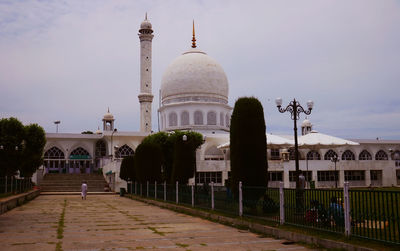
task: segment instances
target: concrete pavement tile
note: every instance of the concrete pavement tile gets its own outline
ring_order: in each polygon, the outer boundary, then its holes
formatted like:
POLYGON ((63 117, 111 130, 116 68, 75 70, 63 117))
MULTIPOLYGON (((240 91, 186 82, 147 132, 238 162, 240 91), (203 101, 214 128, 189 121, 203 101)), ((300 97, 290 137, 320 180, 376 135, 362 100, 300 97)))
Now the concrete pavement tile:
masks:
POLYGON ((79 196, 69 195, 47 196, 41 196, 19 208, 10 211, 0 216, 0 241, 7 250, 55 250, 57 242, 62 241, 61 247, 64 251, 71 250, 132 250, 143 248, 151 250, 256 250, 308 250, 300 245, 282 245, 283 240, 278 240, 271 238, 261 238, 255 234, 215 223, 202 219, 151 206, 144 203, 112 195, 93 195, 83 202, 79 196), (65 209, 63 233, 62 239, 57 239, 57 231, 63 210, 65 209))

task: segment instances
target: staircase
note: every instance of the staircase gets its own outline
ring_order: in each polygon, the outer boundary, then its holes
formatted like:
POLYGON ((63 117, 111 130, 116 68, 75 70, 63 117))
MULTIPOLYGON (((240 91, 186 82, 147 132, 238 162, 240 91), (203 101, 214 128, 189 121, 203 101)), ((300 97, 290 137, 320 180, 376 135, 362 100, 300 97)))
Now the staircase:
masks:
POLYGON ((107 183, 104 178, 102 174, 67 174, 51 173, 47 173, 44 177, 40 184, 41 192, 81 192, 81 186, 83 181, 87 181, 88 192, 104 192, 104 187, 107 183))

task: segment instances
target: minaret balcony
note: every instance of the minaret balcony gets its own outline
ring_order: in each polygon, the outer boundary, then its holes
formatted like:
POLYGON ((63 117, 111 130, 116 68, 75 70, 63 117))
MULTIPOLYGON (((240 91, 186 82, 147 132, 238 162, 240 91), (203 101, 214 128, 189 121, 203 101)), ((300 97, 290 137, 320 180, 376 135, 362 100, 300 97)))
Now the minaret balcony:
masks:
POLYGON ((148 93, 142 93, 138 95, 139 101, 140 103, 145 102, 152 102, 153 100, 153 95, 148 93))

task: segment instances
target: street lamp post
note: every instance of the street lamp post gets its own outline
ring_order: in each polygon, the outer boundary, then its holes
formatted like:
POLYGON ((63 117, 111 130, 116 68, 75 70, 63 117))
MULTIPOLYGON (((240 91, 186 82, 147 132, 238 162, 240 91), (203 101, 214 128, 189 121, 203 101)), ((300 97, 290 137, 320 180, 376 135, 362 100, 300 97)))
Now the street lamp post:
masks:
POLYGON ((56 126, 56 133, 58 133, 58 125, 62 122, 58 120, 56 121, 54 121, 54 123, 56 126))
POLYGON ((114 157, 115 155, 114 159, 117 158, 121 158, 119 153, 118 152, 118 151, 120 147, 117 145, 115 145, 113 151, 114 157))
POLYGON ((297 136, 297 121, 300 117, 301 112, 307 115, 311 114, 313 106, 313 101, 309 100, 307 103, 308 110, 305 110, 299 103, 295 98, 285 107, 287 108, 282 108, 282 98, 276 98, 276 104, 279 112, 282 113, 288 112, 291 114, 291 118, 294 122, 294 130, 295 152, 295 168, 296 190, 296 209, 301 211, 302 205, 303 191, 300 187, 299 176, 300 173, 299 166, 298 141, 297 136))
POLYGON ((113 136, 116 131, 117 133, 117 129, 115 128, 111 134, 111 160, 113 160, 114 153, 113 152, 113 136))
MULTIPOLYGON (((195 191, 193 195, 193 199, 195 202, 195 197, 197 196, 195 196, 197 191, 196 176, 196 166, 195 164, 193 172, 194 174, 194 191, 195 191)), ((188 140, 188 137, 185 133, 182 137, 182 141, 183 141, 185 145, 188 140)))
MULTIPOLYGON (((185 145, 188 140, 188 138, 186 134, 185 133, 182 137, 182 141, 183 141, 185 145)), ((194 185, 196 189, 196 167, 194 167, 194 185)))
POLYGON ((334 168, 335 172, 335 188, 337 188, 337 184, 338 176, 340 175, 336 175, 336 163, 339 162, 340 158, 336 155, 335 154, 332 158, 331 156, 331 162, 334 162, 335 170, 334 168))

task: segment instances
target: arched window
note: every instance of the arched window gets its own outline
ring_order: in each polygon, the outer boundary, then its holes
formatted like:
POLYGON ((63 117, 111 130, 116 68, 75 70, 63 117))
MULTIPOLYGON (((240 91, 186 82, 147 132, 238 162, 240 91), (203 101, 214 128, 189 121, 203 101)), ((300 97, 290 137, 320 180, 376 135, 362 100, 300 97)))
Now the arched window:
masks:
POLYGON ((336 156, 338 156, 333 150, 329 150, 325 153, 324 158, 324 160, 332 160, 330 159, 336 156))
POLYGON ((222 151, 215 146, 210 146, 205 152, 205 160, 224 160, 224 155, 222 151))
POLYGON ((56 147, 53 147, 51 148, 45 152, 44 157, 44 159, 65 159, 64 154, 60 149, 56 147))
POLYGON ((372 160, 372 156, 371 155, 367 150, 363 150, 359 155, 359 160, 372 160))
POLYGON ((227 128, 228 127, 229 129, 230 125, 230 118, 229 114, 226 114, 225 118, 226 122, 225 124, 227 128))
POLYGON ((134 155, 134 153, 133 149, 128 146, 129 145, 124 144, 123 146, 119 147, 116 153, 115 154, 116 158, 123 158, 129 156, 134 155))
POLYGON ((203 115, 201 111, 195 111, 194 116, 194 124, 197 125, 203 125, 203 115))
POLYGON ((220 125, 223 126, 224 126, 224 115, 221 111, 220 116, 220 125))
POLYGON ((376 154, 375 156, 375 160, 388 160, 388 156, 383 150, 379 150, 376 154))
POLYGON ((320 155, 317 151, 313 150, 312 150, 308 152, 306 158, 307 156, 307 160, 321 160, 321 156, 320 155))
POLYGON ((213 111, 211 111, 207 113, 207 125, 215 125, 217 124, 216 117, 216 113, 213 111))
POLYGON ((64 168, 65 166, 65 158, 64 154, 60 149, 56 147, 53 147, 51 148, 45 152, 44 157, 44 164, 43 162, 44 167, 49 168, 49 172, 54 172, 54 170, 58 170, 55 172, 59 172, 58 168, 64 168))
POLYGON ((400 160, 400 151, 397 151, 393 152, 392 156, 392 160, 400 160))
POLYGON ((70 157, 72 159, 91 159, 91 157, 88 151, 87 151, 81 147, 79 147, 75 149, 71 152, 70 157))
POLYGON ((355 156, 353 152, 349 150, 347 150, 343 152, 342 156, 342 160, 355 160, 355 156))
MULTIPOLYGON (((292 147, 288 149, 289 155, 289 160, 295 160, 295 149, 296 148, 292 147)), ((299 160, 304 159, 300 151, 298 151, 298 156, 299 160)))
POLYGON ((189 113, 187 111, 183 111, 181 114, 181 126, 184 126, 189 125, 189 113))
POLYGON ((168 116, 169 121, 168 125, 169 123, 169 126, 177 126, 177 114, 175 112, 171 112, 168 116))
POLYGON ((95 156, 98 158, 105 156, 106 156, 106 143, 102 140, 100 140, 96 142, 95 151, 95 156))

